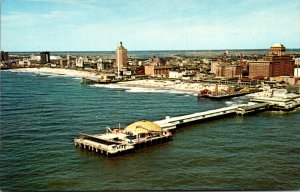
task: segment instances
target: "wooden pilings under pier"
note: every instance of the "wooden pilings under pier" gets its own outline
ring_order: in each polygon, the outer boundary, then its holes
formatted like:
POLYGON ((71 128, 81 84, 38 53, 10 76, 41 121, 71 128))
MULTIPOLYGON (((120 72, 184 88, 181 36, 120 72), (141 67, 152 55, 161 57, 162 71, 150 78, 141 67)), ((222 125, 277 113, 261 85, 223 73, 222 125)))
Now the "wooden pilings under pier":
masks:
POLYGON ((89 151, 93 153, 106 155, 109 156, 118 155, 131 152, 134 148, 133 146, 131 147, 125 147, 114 150, 102 147, 96 146, 84 141, 75 141, 75 146, 83 150, 89 151))
POLYGON ((164 143, 172 140, 172 137, 170 136, 166 137, 162 137, 156 138, 145 140, 138 141, 138 142, 134 144, 134 147, 137 149, 139 149, 150 146, 164 143))

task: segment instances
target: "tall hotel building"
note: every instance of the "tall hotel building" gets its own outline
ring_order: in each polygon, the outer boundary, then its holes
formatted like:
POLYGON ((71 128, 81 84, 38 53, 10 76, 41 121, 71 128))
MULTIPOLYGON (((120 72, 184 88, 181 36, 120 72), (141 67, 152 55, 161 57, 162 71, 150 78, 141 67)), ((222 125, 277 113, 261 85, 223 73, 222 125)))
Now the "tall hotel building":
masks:
POLYGON ((40 53, 41 61, 42 64, 50 63, 50 52, 48 51, 44 51, 46 52, 42 52, 40 53))
POLYGON ((289 55, 285 53, 286 49, 282 44, 274 44, 269 50, 269 54, 261 60, 249 62, 249 76, 250 78, 261 77, 265 77, 270 78, 268 77, 287 76, 293 76, 294 70, 294 60, 289 55))
POLYGON ((116 63, 118 67, 118 71, 120 71, 123 67, 127 67, 127 58, 128 60, 127 54, 127 50, 122 44, 122 42, 120 42, 120 46, 116 49, 116 63))

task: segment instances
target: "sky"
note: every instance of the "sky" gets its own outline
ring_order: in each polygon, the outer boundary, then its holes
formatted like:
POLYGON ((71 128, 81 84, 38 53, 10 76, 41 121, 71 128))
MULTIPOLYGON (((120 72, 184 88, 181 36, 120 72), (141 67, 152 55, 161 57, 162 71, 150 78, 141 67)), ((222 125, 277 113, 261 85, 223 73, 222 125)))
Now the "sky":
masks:
POLYGON ((117 47, 121 40, 124 46, 130 51, 143 50, 222 50, 231 49, 267 49, 275 43, 281 43, 287 48, 300 48, 300 0, 177 0, 5 0, 1 0, 1 50, 9 51, 114 51, 117 47))

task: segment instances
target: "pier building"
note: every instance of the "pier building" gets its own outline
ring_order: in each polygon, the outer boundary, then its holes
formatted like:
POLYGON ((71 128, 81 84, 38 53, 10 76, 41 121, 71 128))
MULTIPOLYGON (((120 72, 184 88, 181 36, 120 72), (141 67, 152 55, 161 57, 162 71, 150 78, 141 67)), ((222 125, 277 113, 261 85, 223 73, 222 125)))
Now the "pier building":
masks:
POLYGON ((170 141, 172 136, 171 132, 162 129, 159 125, 154 122, 149 121, 145 120, 140 121, 136 122, 129 125, 124 129, 118 128, 113 129, 107 128, 107 132, 103 134, 99 134, 91 135, 83 134, 78 137, 74 139, 75 146, 95 152, 104 154, 109 155, 115 155, 123 153, 132 151, 143 147, 165 142, 170 141))
POLYGON ((248 95, 248 96, 250 99, 250 101, 262 103, 268 103, 273 109, 284 110, 291 110, 299 106, 300 104, 300 95, 298 94, 291 93, 287 93, 287 90, 283 89, 269 89, 271 90, 266 90, 262 92, 254 93, 248 95))

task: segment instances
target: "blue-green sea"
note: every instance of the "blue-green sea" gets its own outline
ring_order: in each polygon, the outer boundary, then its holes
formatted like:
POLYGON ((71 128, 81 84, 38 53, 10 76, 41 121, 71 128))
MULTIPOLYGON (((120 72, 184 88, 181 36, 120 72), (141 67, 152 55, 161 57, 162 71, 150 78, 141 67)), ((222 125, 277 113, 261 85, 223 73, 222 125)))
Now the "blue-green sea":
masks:
POLYGON ((109 158, 80 150, 74 147, 73 138, 82 133, 100 133, 104 131, 106 126, 114 127, 121 123, 121 127, 142 119, 158 120, 168 116, 176 116, 223 107, 237 103, 248 102, 246 97, 229 99, 225 101, 197 100, 196 96, 176 93, 145 91, 130 91, 120 88, 85 86, 79 83, 81 79, 63 76, 54 76, 29 73, 20 73, 9 71, 1 71, 1 122, 0 175, 0 189, 4 191, 32 191, 43 190, 50 191, 57 190, 61 191, 74 190, 78 191, 99 190, 295 190, 300 189, 300 109, 289 112, 264 112, 244 117, 236 116, 223 118, 197 124, 179 129, 171 142, 143 149, 127 155, 109 158))

